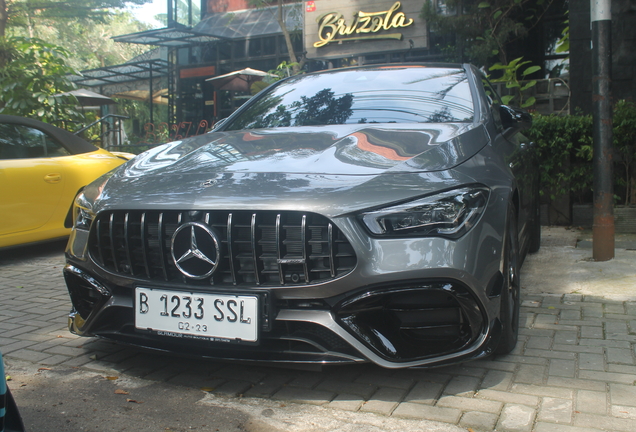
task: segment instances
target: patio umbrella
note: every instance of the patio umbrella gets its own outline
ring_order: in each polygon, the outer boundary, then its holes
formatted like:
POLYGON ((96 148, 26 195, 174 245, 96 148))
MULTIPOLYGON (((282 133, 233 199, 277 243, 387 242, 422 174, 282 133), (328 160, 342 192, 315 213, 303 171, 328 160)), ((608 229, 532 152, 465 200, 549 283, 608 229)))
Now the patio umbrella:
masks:
MULTIPOLYGON (((116 93, 111 96, 124 99, 135 100, 145 102, 150 102, 150 94, 149 90, 132 90, 128 91, 116 93)), ((157 104, 168 105, 168 89, 160 89, 160 90, 153 92, 152 103, 157 104)))
POLYGON ((275 75, 262 71, 249 68, 244 68, 246 69, 239 70, 222 75, 206 79, 206 81, 212 81, 217 90, 231 90, 249 92, 252 84, 257 81, 261 80, 267 76, 275 76, 275 75))
POLYGON ((68 92, 62 93, 55 95, 56 97, 74 95, 78 101, 82 106, 99 106, 112 104, 116 104, 116 101, 107 96, 102 95, 92 91, 85 89, 78 89, 68 92))

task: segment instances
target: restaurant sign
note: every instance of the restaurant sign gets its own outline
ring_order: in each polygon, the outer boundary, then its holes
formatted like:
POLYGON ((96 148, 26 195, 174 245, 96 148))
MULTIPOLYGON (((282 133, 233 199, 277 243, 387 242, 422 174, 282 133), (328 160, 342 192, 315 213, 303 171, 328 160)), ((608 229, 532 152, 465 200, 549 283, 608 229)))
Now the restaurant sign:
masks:
POLYGON ((427 29, 425 23, 420 17, 422 6, 421 0, 402 0, 393 2, 382 0, 355 0, 344 3, 340 0, 314 0, 306 1, 304 27, 305 48, 308 58, 320 58, 324 59, 385 52, 390 51, 399 51, 427 47, 427 29))

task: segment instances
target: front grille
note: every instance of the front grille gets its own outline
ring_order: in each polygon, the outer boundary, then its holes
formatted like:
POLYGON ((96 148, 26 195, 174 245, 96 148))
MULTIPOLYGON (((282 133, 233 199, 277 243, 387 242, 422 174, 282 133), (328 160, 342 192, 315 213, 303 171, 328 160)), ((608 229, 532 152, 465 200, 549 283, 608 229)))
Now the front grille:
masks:
MULTIPOLYGON (((240 211, 236 212, 222 211, 107 211, 99 214, 92 225, 89 249, 92 258, 102 267, 113 273, 152 281, 175 282, 198 285, 292 286, 318 283, 343 276, 355 267, 356 257, 350 244, 339 229, 326 218, 312 213, 263 211, 259 212, 240 211), (192 267, 192 271, 177 266, 171 252, 174 233, 184 225, 193 223, 211 230, 219 240, 218 264, 210 276, 205 270, 192 267)), ((207 255, 216 255, 213 247, 199 240, 201 250, 207 255)), ((192 258, 191 262, 207 265, 204 261, 192 258)))

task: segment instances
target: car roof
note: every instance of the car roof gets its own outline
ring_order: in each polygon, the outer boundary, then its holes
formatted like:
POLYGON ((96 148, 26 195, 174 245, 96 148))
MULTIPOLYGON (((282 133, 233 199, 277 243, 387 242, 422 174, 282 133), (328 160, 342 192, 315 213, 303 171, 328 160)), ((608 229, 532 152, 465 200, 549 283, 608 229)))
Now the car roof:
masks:
POLYGON ((53 137, 58 141, 72 154, 78 154, 92 152, 99 149, 84 139, 65 130, 44 122, 38 120, 16 116, 0 114, 0 123, 20 125, 26 126, 41 130, 53 137))
MULTIPOLYGON (((470 64, 436 62, 410 62, 406 63, 386 63, 370 64, 347 66, 329 69, 324 69, 310 72, 304 75, 309 75, 338 72, 343 71, 368 70, 379 70, 402 69, 414 68, 451 69, 466 70, 470 68, 470 64)), ((295 77, 303 76, 301 75, 296 75, 295 77)))

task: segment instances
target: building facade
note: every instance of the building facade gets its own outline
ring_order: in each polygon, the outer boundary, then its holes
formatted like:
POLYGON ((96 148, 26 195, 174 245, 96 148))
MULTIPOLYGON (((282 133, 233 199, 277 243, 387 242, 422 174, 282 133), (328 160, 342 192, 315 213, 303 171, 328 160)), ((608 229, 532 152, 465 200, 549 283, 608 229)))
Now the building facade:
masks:
MULTIPOLYGON (((167 105, 167 119, 150 118, 153 123, 166 122, 174 137, 198 133, 231 113, 251 96, 250 92, 219 90, 210 78, 246 68, 268 71, 289 60, 288 50, 280 20, 289 34, 297 58, 305 58, 305 69, 310 71, 352 65, 430 61, 445 61, 444 47, 455 42, 452 36, 436 34, 421 17, 422 0, 354 0, 347 2, 336 0, 310 0, 285 2, 280 11, 278 6, 251 6, 247 0, 168 0, 168 24, 166 28, 115 37, 118 42, 158 46, 154 56, 114 67, 84 72, 85 79, 78 81, 79 86, 99 87, 102 94, 124 97, 134 90, 147 92, 148 103, 167 105)), ((589 0, 570 0, 571 47, 569 71, 561 65, 564 54, 555 54, 555 43, 560 35, 564 20, 562 11, 544 17, 542 26, 533 29, 526 41, 513 49, 535 64, 543 65, 542 73, 545 78, 556 71, 570 76, 572 93, 572 108, 579 108, 586 112, 591 110, 591 65, 589 0)), ((636 8, 635 0, 614 0, 614 87, 622 95, 634 97, 633 79, 636 68, 636 53, 634 49, 636 8)), ((445 2, 438 0, 438 10, 444 11, 445 2)))

